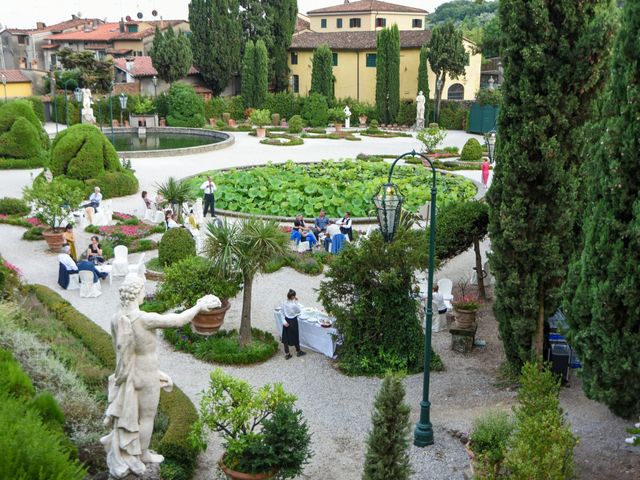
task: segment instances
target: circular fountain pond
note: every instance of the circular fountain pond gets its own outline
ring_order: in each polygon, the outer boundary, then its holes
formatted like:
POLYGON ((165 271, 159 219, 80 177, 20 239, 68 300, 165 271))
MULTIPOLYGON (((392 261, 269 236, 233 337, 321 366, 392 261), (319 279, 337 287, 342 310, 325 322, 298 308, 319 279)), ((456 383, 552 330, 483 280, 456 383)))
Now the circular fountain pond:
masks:
POLYGON ((203 129, 191 128, 159 127, 148 127, 144 133, 136 128, 114 128, 113 137, 109 128, 102 129, 107 138, 113 142, 116 149, 119 153, 128 158, 173 156, 200 153, 225 148, 234 142, 234 137, 224 132, 203 129))

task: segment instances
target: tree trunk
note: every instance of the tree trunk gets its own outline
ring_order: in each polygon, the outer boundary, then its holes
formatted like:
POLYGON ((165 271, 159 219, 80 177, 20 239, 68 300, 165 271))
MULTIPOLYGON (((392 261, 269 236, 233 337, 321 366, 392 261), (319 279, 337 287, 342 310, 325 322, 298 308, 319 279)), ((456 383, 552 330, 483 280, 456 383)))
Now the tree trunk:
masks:
MULTIPOLYGON (((439 119, 441 102, 443 87, 444 89, 445 74, 443 74, 441 79, 441 83, 439 89, 436 84, 436 91, 437 93, 435 112, 435 122, 439 124, 439 119)), ((436 83, 437 83, 438 78, 436 76, 436 83)))
POLYGON ((476 237, 473 241, 474 246, 476 269, 477 274, 478 296, 479 300, 486 300, 486 293, 484 283, 484 272, 482 268, 482 258, 481 256, 479 239, 476 237))
POLYGON ((246 278, 245 279, 243 287, 243 303, 240 330, 240 346, 246 346, 251 343, 252 339, 251 330, 251 308, 252 292, 253 276, 246 278))
POLYGON ((544 288, 541 284, 540 288, 539 303, 539 309, 536 333, 534 339, 534 345, 537 359, 541 362, 544 361, 543 354, 544 326, 545 319, 544 300, 544 288))

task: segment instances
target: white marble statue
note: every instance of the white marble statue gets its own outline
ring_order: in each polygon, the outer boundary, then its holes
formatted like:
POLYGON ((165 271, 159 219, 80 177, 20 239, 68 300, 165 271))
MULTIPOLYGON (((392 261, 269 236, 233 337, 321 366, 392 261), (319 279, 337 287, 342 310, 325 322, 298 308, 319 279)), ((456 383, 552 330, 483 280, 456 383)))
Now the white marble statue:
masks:
POLYGON ((425 108, 426 98, 420 90, 416 98, 416 129, 420 129, 424 128, 424 124, 425 108))
POLYGON ((189 323, 199 312, 222 306, 220 300, 211 294, 203 297, 192 307, 179 314, 161 314, 144 312, 138 309, 145 296, 145 280, 135 274, 128 274, 119 290, 121 306, 111 323, 113 342, 116 353, 116 371, 109 377, 108 404, 104 423, 113 430, 100 440, 107 452, 107 463, 111 477, 119 479, 131 474, 142 475, 146 469, 145 463, 161 463, 165 458, 149 449, 161 388, 170 391, 173 385, 171 379, 159 370, 156 329, 182 326, 189 323))
POLYGON ((351 112, 348 105, 343 109, 345 116, 345 118, 344 125, 346 129, 350 128, 350 122, 351 112))
POLYGON ((83 105, 82 112, 82 123, 95 123, 95 119, 93 111, 91 107, 92 99, 91 92, 89 88, 85 88, 81 90, 82 92, 82 99, 83 105))

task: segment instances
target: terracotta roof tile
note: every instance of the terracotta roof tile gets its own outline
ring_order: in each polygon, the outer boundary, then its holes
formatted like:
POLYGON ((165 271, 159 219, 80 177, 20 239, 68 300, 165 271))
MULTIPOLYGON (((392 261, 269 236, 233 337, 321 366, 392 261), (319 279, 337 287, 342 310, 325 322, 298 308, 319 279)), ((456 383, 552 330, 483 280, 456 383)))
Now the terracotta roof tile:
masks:
POLYGON ((303 19, 298 16, 296 21, 295 32, 299 32, 307 30, 310 30, 310 22, 303 19))
POLYGON ((377 11, 427 14, 428 12, 423 9, 374 0, 359 0, 361 1, 348 2, 338 5, 318 9, 310 11, 306 14, 311 15, 329 13, 344 13, 367 12, 377 11))
MULTIPOLYGON (((160 23, 160 21, 149 21, 144 23, 150 24, 150 27, 138 32, 120 32, 120 26, 118 22, 104 23, 89 31, 80 30, 52 35, 46 38, 53 41, 82 41, 89 42, 106 41, 129 40, 141 39, 154 34, 155 29, 155 25, 160 23)), ((174 26, 187 22, 183 20, 164 20, 163 24, 167 26, 174 26)))
MULTIPOLYGON (((357 32, 329 32, 325 33, 313 32, 304 32, 293 36, 290 50, 312 50, 323 44, 327 44, 332 50, 353 50, 376 49, 377 32, 373 31, 361 31, 357 32)), ((401 48, 419 48, 430 41, 431 37, 431 30, 416 30, 414 31, 400 31, 400 38, 401 48)))
POLYGON ((7 83, 16 83, 31 82, 31 80, 24 75, 20 70, 16 69, 10 69, 8 70, 0 70, 0 79, 2 75, 4 75, 7 83))
POLYGON ((75 19, 69 20, 61 22, 41 28, 27 29, 11 28, 7 28, 8 31, 13 34, 26 34, 33 33, 63 31, 63 30, 72 29, 82 25, 94 23, 98 24, 105 23, 101 20, 96 18, 86 19, 77 18, 75 19))

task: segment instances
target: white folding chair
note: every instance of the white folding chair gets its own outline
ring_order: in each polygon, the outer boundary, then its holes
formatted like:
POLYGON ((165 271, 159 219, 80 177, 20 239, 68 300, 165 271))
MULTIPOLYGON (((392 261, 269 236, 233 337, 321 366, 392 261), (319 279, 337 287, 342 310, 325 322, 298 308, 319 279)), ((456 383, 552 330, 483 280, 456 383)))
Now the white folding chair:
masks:
POLYGON ((145 278, 146 268, 144 261, 146 253, 144 251, 140 256, 138 260, 138 263, 131 265, 128 266, 129 272, 127 273, 132 273, 136 274, 142 278, 145 278))
POLYGON ((80 281, 80 297, 85 298, 93 298, 97 297, 101 295, 101 286, 100 282, 94 282, 94 272, 87 270, 82 270, 78 273, 80 281))
POLYGON ((129 273, 128 254, 128 247, 121 245, 119 245, 114 248, 114 259, 112 263, 112 268, 111 275, 116 276, 125 276, 129 273))
POLYGON ((80 288, 79 274, 77 273, 72 273, 74 274, 69 274, 69 284, 67 288, 67 290, 79 290, 80 288))
POLYGON ((304 252, 309 250, 310 246, 308 241, 306 241, 298 243, 297 247, 297 251, 300 253, 304 252))
POLYGON ((451 280, 445 278, 443 279, 438 280, 437 284, 439 288, 439 292, 445 296, 450 296, 452 293, 452 289, 453 285, 451 280))

